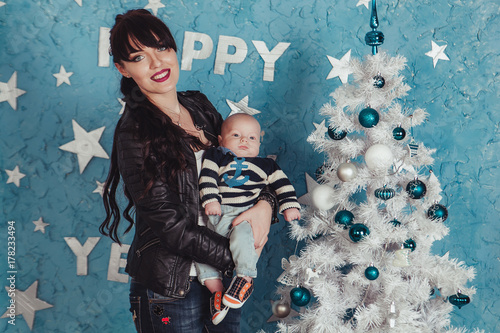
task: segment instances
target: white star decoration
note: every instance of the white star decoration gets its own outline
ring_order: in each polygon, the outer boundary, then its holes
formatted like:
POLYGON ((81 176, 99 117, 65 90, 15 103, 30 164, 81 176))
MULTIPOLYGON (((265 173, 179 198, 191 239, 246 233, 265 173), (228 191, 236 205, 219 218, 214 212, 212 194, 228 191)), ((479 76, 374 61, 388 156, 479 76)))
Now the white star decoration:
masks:
POLYGON ((99 143, 100 138, 105 128, 105 126, 87 133, 74 119, 72 121, 75 140, 61 146, 58 148, 77 154, 80 171, 80 175, 82 173, 92 158, 97 157, 109 159, 110 158, 99 143))
POLYGON ((54 73, 53 76, 56 77, 57 81, 56 85, 58 88, 61 84, 65 83, 69 85, 71 85, 69 78, 72 74, 73 76, 73 72, 66 72, 66 71, 63 65, 62 66, 61 64, 59 73, 54 73))
POLYGON ((123 114, 125 107, 126 104, 124 100, 120 98, 117 98, 118 102, 121 104, 121 108, 119 114, 119 115, 123 114))
POLYGON ((13 170, 5 170, 9 177, 8 176, 7 184, 12 183, 14 183, 18 188, 20 185, 20 179, 24 178, 26 175, 20 172, 19 167, 20 166, 16 166, 13 170))
POLYGON ((11 107, 15 110, 17 109, 17 97, 23 95, 26 91, 17 88, 17 72, 15 71, 12 75, 7 83, 0 82, 0 102, 7 101, 11 107))
POLYGON ((448 56, 444 53, 445 48, 446 50, 447 45, 441 46, 437 45, 434 41, 432 41, 431 40, 432 50, 424 54, 426 55, 432 58, 433 58, 433 63, 435 69, 438 60, 444 60, 449 61, 449 60, 448 56))
POLYGON ((348 80, 348 75, 353 73, 349 63, 350 62, 351 50, 350 50, 339 60, 327 55, 328 58, 333 68, 328 75, 327 80, 335 77, 339 77, 339 78, 344 85, 348 80))
POLYGON ((6 3, 5 2, 1 2, 0 0, 0 7, 4 6, 6 3))
POLYGON ((34 232, 39 231, 39 230, 43 233, 45 233, 45 227, 50 225, 50 224, 43 222, 43 220, 41 216, 38 220, 32 222, 36 225, 35 226, 34 232))
POLYGON ((75 0, 76 3, 81 7, 82 7, 82 0, 75 0))
POLYGON ((248 95, 242 99, 238 102, 234 102, 227 99, 226 100, 227 103, 231 109, 231 111, 228 117, 234 114, 239 113, 246 113, 253 116, 253 115, 261 113, 261 111, 255 109, 248 106, 248 102, 249 98, 248 95))
POLYGON ((166 6, 161 3, 161 0, 148 0, 148 5, 145 6, 144 9, 151 9, 154 15, 156 16, 159 8, 163 8, 166 6))
POLYGON ((306 181, 307 193, 302 196, 298 198, 298 202, 305 205, 309 205, 309 206, 313 205, 312 198, 312 193, 315 188, 319 186, 320 186, 309 174, 305 173, 306 179, 306 181))
POLYGON ((103 189, 104 183, 102 183, 98 181, 96 181, 97 186, 96 189, 92 192, 94 193, 98 193, 102 196, 101 197, 103 196, 104 188, 103 189))
POLYGON ((316 129, 315 133, 319 134, 320 136, 322 133, 323 137, 324 135, 328 130, 325 124, 325 120, 323 120, 320 124, 314 123, 312 124, 314 125, 316 129))
POLYGON ((359 6, 364 5, 367 9, 369 8, 369 4, 370 0, 359 0, 356 6, 358 7, 359 6))
MULTIPOLYGON (((53 307, 53 305, 47 303, 37 298, 38 279, 25 291, 21 291, 15 288, 15 301, 16 307, 15 316, 22 315, 30 329, 32 331, 35 314, 36 311, 45 309, 53 307)), ((7 310, 2 316, 1 318, 5 318, 9 317, 10 310, 7 310)), ((8 293, 10 292, 10 287, 5 287, 8 293)))

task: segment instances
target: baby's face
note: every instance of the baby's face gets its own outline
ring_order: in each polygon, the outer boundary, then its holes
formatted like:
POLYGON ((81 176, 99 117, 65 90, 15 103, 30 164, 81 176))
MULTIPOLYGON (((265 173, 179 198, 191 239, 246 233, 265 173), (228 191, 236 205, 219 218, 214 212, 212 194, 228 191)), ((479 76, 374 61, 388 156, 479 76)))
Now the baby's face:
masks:
POLYGON ((223 125, 221 134, 219 137, 219 144, 224 147, 230 149, 238 157, 255 157, 259 155, 260 141, 260 132, 261 130, 260 125, 256 119, 251 116, 244 114, 236 114, 226 120, 223 125))

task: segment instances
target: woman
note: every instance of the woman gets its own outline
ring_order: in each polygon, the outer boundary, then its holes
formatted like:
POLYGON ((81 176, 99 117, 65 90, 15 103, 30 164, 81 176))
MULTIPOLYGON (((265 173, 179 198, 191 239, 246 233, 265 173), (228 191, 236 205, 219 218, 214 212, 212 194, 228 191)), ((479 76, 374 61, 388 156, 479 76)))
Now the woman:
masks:
MULTIPOLYGON (((239 332, 240 311, 232 311, 219 326, 212 325, 210 311, 210 294, 195 278, 194 262, 209 264, 231 277, 234 266, 228 246, 228 240, 203 226, 203 216, 199 207, 198 174, 203 149, 216 145, 222 119, 205 95, 195 91, 177 92, 176 88, 179 72, 175 41, 166 25, 146 10, 133 10, 118 16, 110 36, 111 53, 116 67, 123 76, 121 80, 121 91, 125 97, 126 109, 115 130, 110 169, 104 190, 104 203, 107 217, 100 227, 101 232, 120 244, 119 235, 120 212, 116 200, 116 190, 122 176, 126 198, 130 201, 123 214, 129 224, 125 232, 131 231, 134 221, 130 216, 131 208, 135 211, 135 235, 128 254, 126 270, 132 278, 130 297, 132 314, 138 332, 239 332)), ((272 216, 276 217, 275 193, 263 190, 256 205, 235 219, 234 225, 246 220, 251 223, 257 251, 266 243, 272 216)))

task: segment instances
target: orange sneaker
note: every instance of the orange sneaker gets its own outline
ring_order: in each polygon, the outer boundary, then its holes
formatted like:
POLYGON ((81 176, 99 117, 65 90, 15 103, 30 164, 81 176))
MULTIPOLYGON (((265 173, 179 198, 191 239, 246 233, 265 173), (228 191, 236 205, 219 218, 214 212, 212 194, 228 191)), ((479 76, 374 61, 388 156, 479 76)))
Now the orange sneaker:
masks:
POLYGON ((222 303, 222 292, 218 291, 220 292, 213 293, 210 299, 210 312, 212 316, 212 321, 214 325, 218 325, 225 317, 229 309, 228 307, 223 304, 222 303))
POLYGON ((224 305, 230 308, 236 309, 242 307, 243 305, 250 296, 253 291, 254 287, 253 280, 249 283, 245 278, 236 276, 233 279, 228 289, 224 295, 223 300, 224 305))

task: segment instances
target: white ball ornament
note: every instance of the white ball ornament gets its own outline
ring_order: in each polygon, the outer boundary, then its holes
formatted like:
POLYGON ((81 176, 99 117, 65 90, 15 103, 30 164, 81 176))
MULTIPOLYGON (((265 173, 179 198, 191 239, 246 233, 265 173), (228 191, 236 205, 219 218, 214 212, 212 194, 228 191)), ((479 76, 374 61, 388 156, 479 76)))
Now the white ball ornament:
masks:
POLYGON ((356 166, 352 163, 347 162, 349 163, 341 163, 338 168, 337 171, 337 175, 340 180, 344 182, 346 182, 350 181, 356 177, 357 175, 357 170, 356 166))
POLYGON ((324 210, 328 210, 332 208, 335 204, 333 200, 334 189, 327 185, 319 185, 312 190, 311 196, 313 204, 317 209, 324 210))
POLYGON ((392 165, 394 158, 393 154, 389 147, 385 145, 381 144, 375 144, 368 148, 364 156, 365 162, 369 169, 373 170, 380 169, 386 169, 392 165))

